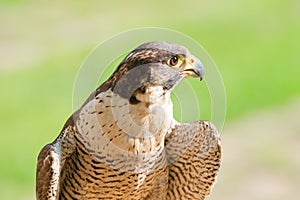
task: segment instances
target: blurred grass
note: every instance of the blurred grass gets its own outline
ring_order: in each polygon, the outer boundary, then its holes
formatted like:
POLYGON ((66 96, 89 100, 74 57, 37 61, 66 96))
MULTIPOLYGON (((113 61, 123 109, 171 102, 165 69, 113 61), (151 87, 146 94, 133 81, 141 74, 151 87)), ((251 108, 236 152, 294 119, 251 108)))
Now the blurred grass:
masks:
MULTIPOLYGON (((104 2, 92 1, 88 3, 68 1, 46 2, 16 0, 16 1, 0 1, 0 23, 1 27, 0 36, 0 90, 2 94, 0 100, 0 131, 1 135, 0 146, 0 199, 23 199, 34 192, 35 169, 37 154, 44 144, 51 142, 58 134, 65 121, 72 111, 72 90, 77 71, 81 63, 96 44, 110 36, 119 32, 133 28, 147 26, 159 26, 174 29, 190 36, 204 46, 218 66, 223 78, 227 94, 227 120, 232 121, 242 116, 266 107, 272 107, 283 103, 289 99, 299 95, 299 85, 300 63, 299 59, 300 33, 300 2, 295 0, 283 1, 241 1, 233 0, 224 2, 214 1, 171 1, 144 3, 133 1, 120 5, 118 1, 104 2)), ((203 99, 204 117, 209 116, 209 110, 204 107, 210 101, 203 99)), ((196 83, 199 90, 205 89, 205 85, 196 83)), ((201 98, 209 95, 204 92, 199 94, 201 98)))

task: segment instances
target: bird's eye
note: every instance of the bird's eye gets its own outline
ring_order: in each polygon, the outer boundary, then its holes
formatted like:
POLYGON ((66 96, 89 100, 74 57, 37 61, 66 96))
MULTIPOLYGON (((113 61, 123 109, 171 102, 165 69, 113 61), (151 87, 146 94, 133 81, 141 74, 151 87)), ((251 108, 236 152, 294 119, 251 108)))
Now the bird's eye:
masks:
POLYGON ((171 66, 176 66, 178 63, 178 56, 173 56, 170 60, 169 62, 171 66))
POLYGON ((176 68, 180 67, 184 60, 182 55, 178 54, 173 56, 167 61, 167 63, 170 67, 174 67, 176 68))

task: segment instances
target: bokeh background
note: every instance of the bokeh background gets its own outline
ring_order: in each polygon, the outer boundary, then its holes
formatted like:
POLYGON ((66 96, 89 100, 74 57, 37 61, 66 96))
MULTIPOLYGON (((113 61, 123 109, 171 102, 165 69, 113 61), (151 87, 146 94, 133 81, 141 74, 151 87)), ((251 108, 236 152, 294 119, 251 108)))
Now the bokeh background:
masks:
POLYGON ((88 1, 76 2, 68 0, 55 1, 17 0, 0 0, 0 173, 0 199, 34 199, 36 158, 42 146, 54 140, 68 117, 72 111, 72 91, 77 72, 82 62, 98 43, 117 33, 139 27, 157 26, 177 30, 190 36, 203 46, 209 53, 217 65, 222 76, 227 94, 227 114, 225 126, 222 132, 223 149, 224 153, 222 166, 218 181, 209 199, 229 200, 252 199, 260 200, 299 199, 300 177, 300 125, 299 121, 300 105, 300 0, 251 0, 205 1, 189 0, 183 1, 171 0, 161 1, 157 0, 144 2, 136 0, 130 1, 88 1))

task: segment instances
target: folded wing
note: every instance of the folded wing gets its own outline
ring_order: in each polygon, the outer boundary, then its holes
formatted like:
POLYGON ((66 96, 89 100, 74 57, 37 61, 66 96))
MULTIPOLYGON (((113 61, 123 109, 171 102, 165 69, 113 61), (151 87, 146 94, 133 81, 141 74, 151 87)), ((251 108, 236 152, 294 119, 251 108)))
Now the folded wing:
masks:
POLYGON ((205 121, 197 121, 197 122, 178 124, 167 137, 165 143, 169 166, 169 179, 167 197, 168 200, 185 199, 204 200, 210 193, 212 187, 216 179, 217 174, 220 167, 221 159, 221 155, 220 136, 217 130, 211 122, 205 121))

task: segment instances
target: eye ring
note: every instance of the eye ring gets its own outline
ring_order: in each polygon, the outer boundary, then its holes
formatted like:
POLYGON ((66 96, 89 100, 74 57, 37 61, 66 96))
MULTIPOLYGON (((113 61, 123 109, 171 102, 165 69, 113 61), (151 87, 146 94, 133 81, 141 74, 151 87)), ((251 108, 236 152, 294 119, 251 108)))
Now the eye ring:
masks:
POLYGON ((171 66, 176 66, 178 63, 179 59, 177 55, 175 56, 174 56, 171 58, 169 62, 171 66))

